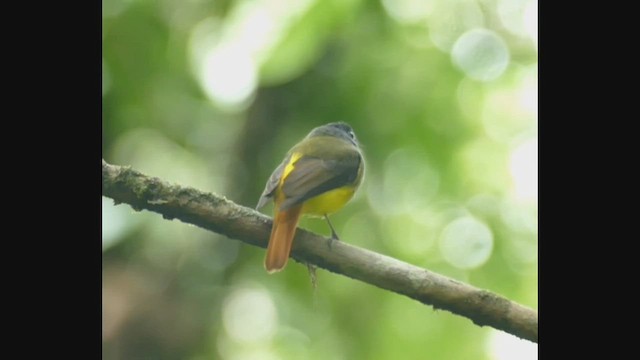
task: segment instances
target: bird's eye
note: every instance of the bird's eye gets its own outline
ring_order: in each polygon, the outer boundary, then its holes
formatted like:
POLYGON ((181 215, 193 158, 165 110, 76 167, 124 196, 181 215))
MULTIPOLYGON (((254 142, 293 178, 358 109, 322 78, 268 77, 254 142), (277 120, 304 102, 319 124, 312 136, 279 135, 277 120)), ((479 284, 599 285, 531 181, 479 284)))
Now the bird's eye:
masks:
POLYGON ((349 131, 349 136, 353 139, 355 139, 355 133, 353 131, 349 131))

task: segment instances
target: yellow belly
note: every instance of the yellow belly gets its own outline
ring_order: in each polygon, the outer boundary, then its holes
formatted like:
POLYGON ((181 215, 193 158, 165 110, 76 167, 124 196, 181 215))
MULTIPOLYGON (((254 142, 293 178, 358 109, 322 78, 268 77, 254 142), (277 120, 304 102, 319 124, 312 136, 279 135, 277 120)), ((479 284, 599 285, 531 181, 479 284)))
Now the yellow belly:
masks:
POLYGON ((310 199, 305 202, 302 209, 302 213, 314 216, 322 216, 325 214, 330 214, 335 212, 342 208, 353 196, 355 192, 355 187, 344 187, 329 191, 318 196, 310 199))

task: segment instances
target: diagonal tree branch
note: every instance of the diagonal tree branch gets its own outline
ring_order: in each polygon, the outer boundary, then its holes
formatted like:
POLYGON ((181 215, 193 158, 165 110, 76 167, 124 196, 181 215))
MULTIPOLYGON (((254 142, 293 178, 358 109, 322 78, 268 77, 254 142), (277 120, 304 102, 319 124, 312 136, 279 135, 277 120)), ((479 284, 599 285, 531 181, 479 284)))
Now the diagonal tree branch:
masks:
MULTIPOLYGON (((329 239, 298 228, 292 251, 292 257, 299 261, 314 264, 324 269, 404 295, 428 305, 466 317, 481 326, 490 326, 534 342, 538 342, 538 313, 534 310, 511 301, 503 297, 384 255, 341 242, 333 242, 329 249, 329 239)), ((145 209, 159 213, 166 219, 178 219, 250 244, 266 248, 272 219, 249 208, 238 205, 222 197, 187 187, 167 183, 157 178, 149 177, 127 167, 111 165, 102 160, 102 195, 113 199, 115 204, 126 203, 138 211, 145 209)))

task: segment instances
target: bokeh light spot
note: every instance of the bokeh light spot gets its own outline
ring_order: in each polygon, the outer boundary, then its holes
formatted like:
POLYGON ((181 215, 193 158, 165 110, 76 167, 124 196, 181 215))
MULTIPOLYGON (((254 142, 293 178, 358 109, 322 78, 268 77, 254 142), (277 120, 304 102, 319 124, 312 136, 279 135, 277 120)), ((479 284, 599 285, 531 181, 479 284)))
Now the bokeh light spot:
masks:
POLYGON ((275 55, 274 50, 283 39, 287 30, 308 8, 312 4, 313 0, 291 2, 279 0, 260 0, 256 1, 240 1, 233 4, 224 19, 208 18, 193 27, 190 43, 192 59, 196 77, 210 100, 224 111, 237 112, 244 110, 250 104, 259 82, 260 68, 275 55))
POLYGON ((434 1, 428 0, 382 0, 382 3, 387 13, 395 20, 401 23, 414 23, 424 19, 433 11, 434 1))
POLYGON ((391 153, 385 162, 384 173, 381 180, 379 176, 372 175, 368 180, 368 199, 375 210, 382 214, 395 214, 410 213, 415 210, 423 208, 438 192, 440 184, 440 175, 431 164, 427 155, 420 150, 403 148, 391 153))
POLYGON ((457 66, 470 78, 481 81, 490 81, 498 78, 505 70, 509 62, 509 51, 503 40, 495 32, 485 29, 472 29, 463 34, 454 44, 451 55, 454 63, 457 66))
POLYGON ((207 95, 216 103, 226 108, 232 108, 241 107, 248 100, 255 90, 257 85, 257 77, 255 65, 249 55, 240 48, 232 45, 222 45, 212 48, 205 56, 201 76, 202 85, 207 95))
POLYGON ((503 256, 511 270, 522 275, 531 276, 536 276, 537 272, 538 248, 538 213, 536 200, 525 204, 521 201, 505 201, 501 206, 499 218, 504 228, 510 234, 508 240, 501 249, 503 256))
POLYGON ((447 262, 456 267, 462 269, 471 269, 479 267, 487 261, 492 253, 493 245, 493 235, 489 227, 479 220, 470 216, 465 216, 454 220, 447 225, 440 236, 440 246, 443 256, 447 262))
POLYGON ((239 288, 228 295, 224 302, 222 310, 223 325, 226 332, 231 339, 241 343, 257 343, 270 340, 274 336, 278 326, 278 320, 275 306, 271 298, 267 292, 257 288, 239 288))
POLYGON ((138 218, 131 216, 131 212, 127 207, 127 205, 115 206, 112 199, 102 197, 102 250, 104 251, 117 243, 117 241, 122 239, 127 232, 131 230, 138 221, 138 218))
POLYGON ((524 13, 524 23, 525 29, 528 35, 532 40, 537 51, 538 47, 538 1, 532 1, 527 4, 524 13))
POLYGON ((491 335, 489 344, 491 357, 494 360, 511 360, 515 359, 522 360, 533 360, 538 358, 538 348, 537 344, 518 338, 513 335, 500 331, 493 330, 491 335))
POLYGON ((520 36, 525 35, 524 20, 524 13, 526 5, 532 1, 530 0, 498 0, 497 5, 497 11, 501 24, 510 32, 515 35, 520 36))
POLYGON ((538 190, 538 149, 537 136, 524 142, 515 148, 510 157, 510 173, 513 180, 516 199, 521 200, 537 200, 538 190))
POLYGON ((518 36, 525 37, 529 37, 534 43, 537 50, 537 28, 538 16, 537 12, 538 4, 538 0, 499 0, 497 6, 497 13, 503 26, 510 32, 518 36))
POLYGON ((537 112, 538 100, 537 91, 538 77, 537 65, 513 68, 508 79, 497 86, 483 98, 484 103, 479 105, 481 120, 485 131, 491 139, 504 144, 511 144, 516 139, 537 133, 537 112))
POLYGON ((448 53, 450 52, 455 41, 467 30, 484 26, 484 16, 477 1, 459 0, 437 1, 428 21, 429 31, 429 35, 434 45, 442 51, 448 53))

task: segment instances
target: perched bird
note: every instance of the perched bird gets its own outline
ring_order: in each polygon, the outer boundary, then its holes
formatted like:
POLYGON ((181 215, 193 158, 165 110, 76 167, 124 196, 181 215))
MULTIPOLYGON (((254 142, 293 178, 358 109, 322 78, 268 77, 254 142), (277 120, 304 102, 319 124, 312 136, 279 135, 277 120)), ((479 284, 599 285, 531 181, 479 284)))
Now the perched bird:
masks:
POLYGON ((288 261, 297 225, 301 215, 319 216, 325 218, 332 232, 332 239, 339 239, 327 215, 340 210, 353 196, 364 176, 364 160, 357 140, 352 128, 344 122, 335 122, 314 128, 305 138, 290 149, 284 159, 271 175, 260 198, 256 208, 260 210, 269 200, 274 199, 274 220, 264 263, 265 269, 270 273, 282 270, 288 261))

